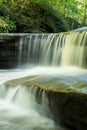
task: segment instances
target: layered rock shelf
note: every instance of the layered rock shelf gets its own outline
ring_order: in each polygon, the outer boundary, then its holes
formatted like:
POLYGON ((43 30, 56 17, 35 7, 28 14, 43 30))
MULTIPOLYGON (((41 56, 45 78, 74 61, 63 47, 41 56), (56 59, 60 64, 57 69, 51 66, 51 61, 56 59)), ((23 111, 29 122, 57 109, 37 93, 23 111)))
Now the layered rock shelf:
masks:
POLYGON ((65 77, 52 76, 48 76, 44 75, 42 76, 38 75, 40 76, 34 76, 23 78, 18 79, 9 81, 4 84, 9 87, 14 87, 18 85, 19 83, 23 87, 27 86, 25 87, 31 88, 31 86, 33 90, 32 93, 32 95, 34 91, 34 93, 35 99, 37 103, 41 104, 42 102, 42 96, 44 90, 46 96, 48 100, 48 104, 54 119, 56 123, 61 124, 61 125, 69 128, 72 130, 86 130, 87 128, 87 92, 87 83, 83 81, 76 78, 67 76, 65 77))

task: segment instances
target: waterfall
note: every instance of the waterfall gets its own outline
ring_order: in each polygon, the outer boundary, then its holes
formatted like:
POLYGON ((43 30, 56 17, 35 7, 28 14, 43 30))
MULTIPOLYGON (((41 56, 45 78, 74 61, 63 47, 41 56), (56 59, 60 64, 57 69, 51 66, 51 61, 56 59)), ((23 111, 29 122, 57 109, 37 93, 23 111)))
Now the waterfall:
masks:
POLYGON ((67 34, 63 33, 55 34, 28 34, 23 37, 20 38, 19 47, 19 59, 20 65, 22 64, 26 64, 28 65, 33 64, 45 66, 71 66, 86 67, 87 61, 86 63, 87 51, 87 34, 86 30, 75 30, 77 31, 73 31, 67 34))
MULTIPOLYGON (((16 54, 13 58, 17 60, 14 61, 18 63, 18 67, 13 69, 1 69, 0 72, 0 129, 3 130, 60 130, 66 130, 66 128, 60 126, 58 121, 65 122, 65 126, 68 127, 67 122, 72 129, 74 123, 70 123, 74 120, 74 115, 70 105, 74 103, 72 99, 74 94, 80 93, 87 94, 87 88, 86 90, 87 82, 87 70, 83 69, 82 68, 87 66, 87 32, 84 27, 84 30, 80 29, 68 33, 34 34, 27 34, 29 33, 19 34, 2 34, 8 40, 8 46, 10 41, 16 39, 8 48, 13 48, 12 52, 16 52, 16 54), (72 95, 68 100, 68 94, 72 95), (59 124, 54 123, 54 118, 57 123, 59 124), (68 101, 72 101, 69 105, 68 101), (69 109, 71 113, 67 113, 69 109), (11 35, 13 39, 9 38, 11 35), (20 66, 25 65, 22 67, 20 66), (57 110, 60 109, 60 111, 57 110)), ((4 47, 7 45, 6 41, 3 41, 2 44, 5 43, 4 47)), ((79 108, 77 103, 75 103, 75 108, 79 108)), ((82 122, 79 123, 84 125, 82 117, 82 122)), ((12 53, 10 53, 9 57, 10 57, 12 53)), ((77 127, 80 124, 76 124, 77 127)), ((4 62, 5 64, 8 62, 4 62)), ((77 119, 76 117, 75 115, 75 119, 77 119)), ((81 110, 77 109, 75 110, 81 110)), ((78 119, 79 121, 79 115, 78 119)), ((8 53, 7 49, 6 50, 8 53)), ((82 99, 81 102, 82 104, 82 99)), ((78 111, 77 114, 78 116, 78 111)))
MULTIPOLYGON (((18 130, 54 130, 67 130, 66 128, 60 127, 61 126, 55 124, 55 123, 52 119, 51 112, 50 112, 48 100, 44 90, 42 90, 35 85, 31 83, 30 84, 26 82, 26 78, 25 77, 24 83, 22 79, 18 80, 12 80, 5 82, 4 83, 0 85, 0 106, 1 104, 0 111, 0 128, 2 128, 4 130, 9 130, 9 129, 13 130, 17 129, 18 130)), ((34 78, 30 79, 33 80, 34 80, 34 78)), ((8 74, 9 76, 9 71, 8 74)))
POLYGON ((30 34, 24 37, 20 38, 19 47, 19 60, 20 64, 24 63, 29 65, 30 64, 45 65, 49 65, 53 66, 52 65, 56 66, 60 64, 60 61, 62 52, 65 42, 65 35, 62 33, 58 34, 30 34))

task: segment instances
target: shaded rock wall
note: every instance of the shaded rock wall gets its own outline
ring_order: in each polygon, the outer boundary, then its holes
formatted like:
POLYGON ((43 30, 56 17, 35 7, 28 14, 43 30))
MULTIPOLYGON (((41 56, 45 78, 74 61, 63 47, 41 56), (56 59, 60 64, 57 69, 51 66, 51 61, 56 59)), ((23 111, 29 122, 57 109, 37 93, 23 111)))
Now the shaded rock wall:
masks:
POLYGON ((0 35, 0 68, 12 68, 16 66, 18 62, 18 52, 19 46, 18 48, 19 44, 19 36, 16 35, 12 36, 14 35, 1 34, 3 35, 0 35))
POLYGON ((72 93, 68 92, 70 93, 58 92, 49 92, 48 95, 49 100, 50 104, 51 112, 53 113, 54 119, 57 123, 61 123, 60 124, 70 128, 73 130, 84 130, 82 129, 86 130, 87 128, 87 95, 78 93, 74 93, 70 92, 72 93))

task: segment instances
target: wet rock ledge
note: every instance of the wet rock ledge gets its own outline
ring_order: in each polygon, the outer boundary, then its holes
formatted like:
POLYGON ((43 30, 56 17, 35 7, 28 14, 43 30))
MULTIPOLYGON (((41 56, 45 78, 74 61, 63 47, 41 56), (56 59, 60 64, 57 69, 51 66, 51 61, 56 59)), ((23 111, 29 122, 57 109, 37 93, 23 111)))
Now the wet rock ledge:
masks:
MULTIPOLYGON (((53 117, 53 118, 57 123, 61 124, 61 125, 71 129, 72 130, 87 130, 87 83, 81 80, 80 81, 77 79, 73 77, 72 78, 67 76, 65 77, 52 76, 48 76, 44 75, 46 76, 33 76, 19 79, 6 82, 6 86, 10 86, 13 87, 21 83, 21 86, 25 86, 29 88, 32 87, 34 90, 34 95, 37 103, 41 104, 42 99, 42 95, 43 91, 44 91, 48 100, 50 110, 51 110, 53 117)), ((33 91, 32 92, 33 94, 33 91)))

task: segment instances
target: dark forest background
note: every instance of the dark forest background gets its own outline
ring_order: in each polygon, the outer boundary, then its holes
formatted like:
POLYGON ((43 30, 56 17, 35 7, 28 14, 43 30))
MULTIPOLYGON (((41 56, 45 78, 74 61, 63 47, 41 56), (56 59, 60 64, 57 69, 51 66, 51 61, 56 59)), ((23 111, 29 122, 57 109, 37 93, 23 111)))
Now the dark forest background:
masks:
POLYGON ((86 0, 0 0, 0 33, 15 32, 35 33, 52 33, 69 31, 82 26, 86 26, 87 24, 87 4, 86 0))

